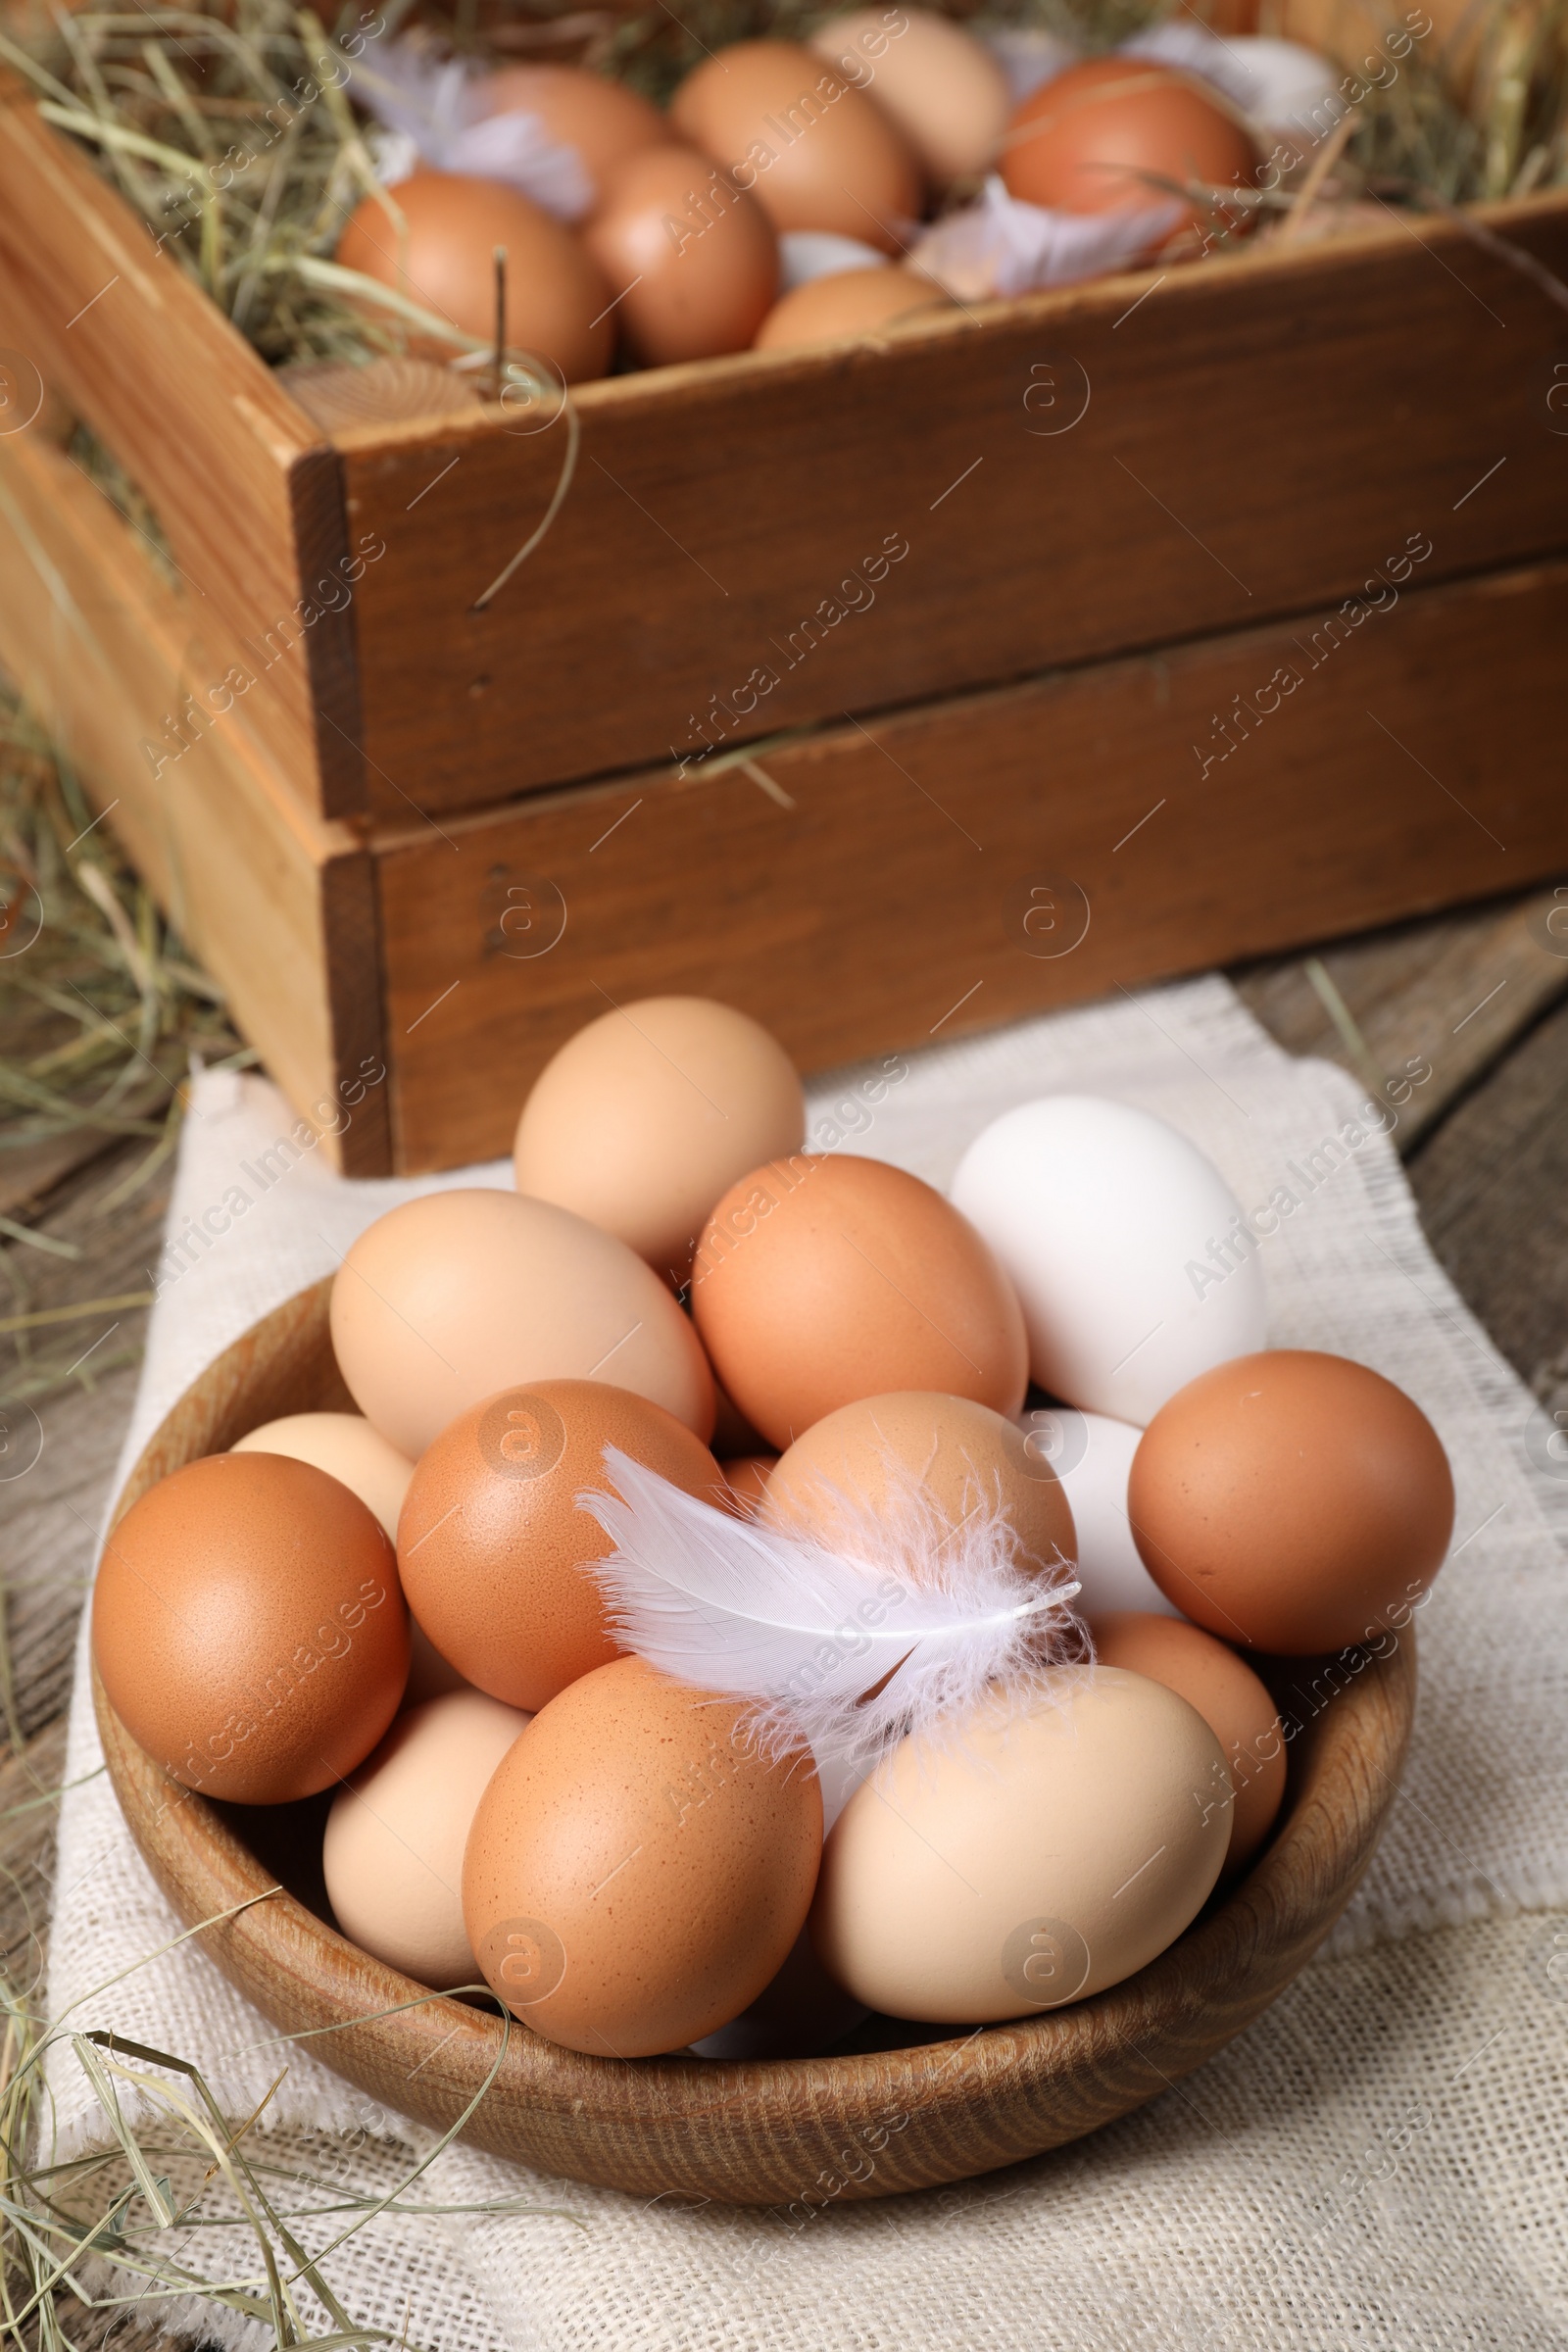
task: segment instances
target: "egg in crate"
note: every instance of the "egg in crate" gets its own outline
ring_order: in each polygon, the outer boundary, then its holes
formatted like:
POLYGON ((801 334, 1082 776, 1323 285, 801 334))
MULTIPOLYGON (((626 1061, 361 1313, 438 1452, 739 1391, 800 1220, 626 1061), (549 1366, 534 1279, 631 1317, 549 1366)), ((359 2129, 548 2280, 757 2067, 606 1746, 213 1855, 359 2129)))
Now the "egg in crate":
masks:
POLYGON ((1258 160, 1252 133, 1212 85, 1175 70, 1140 59, 1110 56, 1080 63, 1049 80, 1016 110, 1002 141, 999 169, 1013 197, 1044 208, 1090 215, 1171 205, 1174 218, 1151 236, 1152 251, 1186 230, 1207 228, 1216 218, 1231 232, 1249 223, 1246 206, 1228 201, 1226 191, 1253 188, 1258 160), (1187 192, 1197 182, 1204 194, 1187 192))
POLYGON ((829 19, 809 35, 809 46, 857 86, 867 89, 881 112, 901 130, 934 189, 980 174, 990 163, 1008 118, 1010 100, 1006 76, 992 51, 963 26, 927 9, 865 8, 829 19))
POLYGON ((585 230, 585 243, 612 291, 621 332, 637 358, 654 367, 721 355, 747 348, 773 303, 779 280, 778 241, 768 218, 753 196, 736 187, 720 168, 692 148, 668 145, 642 150, 610 172, 598 216, 585 230))
MULTIPOLYGON (((508 350, 541 358, 569 384, 603 375, 614 342, 608 287, 579 238, 522 193, 496 181, 422 169, 384 193, 366 196, 348 220, 335 250, 338 264, 374 280, 483 345, 493 343, 496 323, 496 251, 506 253, 505 339, 508 350)), ((462 345, 411 324, 406 347, 416 355, 450 362, 462 345)), ((397 314, 365 298, 381 324, 396 323, 397 314)))
POLYGON ((486 118, 520 112, 538 119, 553 141, 576 152, 595 190, 593 210, 598 210, 610 177, 629 156, 668 143, 672 134, 666 118, 650 101, 626 85, 579 67, 552 64, 506 65, 474 78, 469 90, 486 118))
POLYGON ((945 291, 914 270, 894 265, 822 274, 787 292, 768 313, 756 335, 757 350, 797 349, 848 337, 867 336, 898 318, 956 307, 945 291))
POLYGON ((754 193, 778 231, 821 230, 860 239, 891 253, 900 250, 908 224, 922 210, 920 170, 906 137, 869 97, 809 48, 786 41, 760 39, 728 45, 700 64, 678 87, 669 112, 674 129, 723 167, 737 185, 754 193))

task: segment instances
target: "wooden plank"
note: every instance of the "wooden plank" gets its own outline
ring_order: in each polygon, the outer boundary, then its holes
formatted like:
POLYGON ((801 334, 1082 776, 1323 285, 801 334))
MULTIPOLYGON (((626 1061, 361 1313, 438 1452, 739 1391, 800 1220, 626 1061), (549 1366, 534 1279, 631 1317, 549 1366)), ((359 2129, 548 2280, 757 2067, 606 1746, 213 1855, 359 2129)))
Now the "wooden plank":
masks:
MULTIPOLYGON (((1548 1412, 1562 1412, 1557 1428, 1568 1429, 1568 1007, 1560 1004, 1522 1040, 1500 1068, 1457 1105, 1410 1163, 1410 1177, 1432 1247, 1502 1353, 1514 1363, 1548 1412)), ((1562 1461, 1544 1449, 1552 1429, 1544 1418, 1521 1435, 1538 1465, 1563 1476, 1562 1461)))
POLYGON ((1323 955, 1269 963, 1232 975, 1251 1009, 1289 1051, 1336 1058, 1364 1084, 1404 1086, 1396 1142, 1408 1156, 1458 1102, 1568 991, 1568 888, 1554 888, 1324 949, 1323 955), (1414 1085, 1409 1074, 1413 1066, 1431 1072, 1414 1085))
MULTIPOLYGON (((165 713, 180 710, 187 681, 223 675, 191 609, 155 579, 130 534, 92 484, 35 434, 0 439, 0 656, 110 821, 190 948, 225 989, 234 1018, 297 1104, 309 1107, 357 1078, 362 1061, 381 1058, 381 1019, 370 856, 349 828, 311 818, 247 729, 248 698, 199 725, 186 714, 187 749, 173 755, 162 728, 165 713)), ((353 1172, 385 1166, 385 1087, 375 1085, 330 1152, 353 1172)))
POLYGON ((1410 594, 1312 665, 1313 620, 1269 627, 850 727, 766 757, 761 770, 786 807, 739 768, 679 783, 665 772, 538 799, 383 846, 378 858, 398 1166, 414 1171, 504 1151, 526 1084, 552 1050, 609 1001, 667 989, 720 995, 767 1023, 806 1069, 988 1027, 1030 1010, 1381 922, 1568 866, 1568 806, 1556 777, 1561 645, 1568 622, 1568 564, 1410 594), (1290 664, 1302 680, 1235 751, 1200 777, 1190 744, 1211 742, 1211 717, 1290 664), (1083 928, 1080 944, 1053 958, 1038 951, 1083 928))
POLYGON ((343 577, 348 555, 339 466, 333 452, 257 355, 75 146, 41 122, 28 89, 14 75, 0 72, 0 298, 7 337, 125 466, 153 508, 202 612, 220 679, 231 663, 248 662, 258 672, 251 720, 284 775, 309 804, 336 816, 365 806, 352 609, 348 601, 303 627, 298 606, 316 581, 343 577))
MULTIPOLYGON (((1430 545, 1422 578, 1456 577, 1568 546, 1568 492, 1545 400, 1562 348, 1562 313, 1539 286, 1445 221, 1394 221, 1385 237, 1272 252, 906 322, 880 343, 822 353, 750 355, 579 387, 582 445, 574 481, 547 538, 484 612, 472 608, 541 520, 564 457, 564 428, 485 416, 341 433, 352 526, 388 544, 359 592, 360 649, 372 807, 396 818, 408 800, 438 812, 698 748, 708 733, 725 742, 1315 608, 1357 589, 1416 538, 1430 545)), ((1568 272, 1568 199, 1560 194, 1477 214, 1541 261, 1568 272)))

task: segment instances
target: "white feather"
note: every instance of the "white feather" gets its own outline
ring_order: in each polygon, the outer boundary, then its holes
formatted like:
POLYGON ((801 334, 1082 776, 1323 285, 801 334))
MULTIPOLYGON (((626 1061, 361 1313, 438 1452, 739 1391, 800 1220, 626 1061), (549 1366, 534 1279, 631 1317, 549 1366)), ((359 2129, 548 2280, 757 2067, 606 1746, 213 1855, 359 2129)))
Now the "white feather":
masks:
POLYGON ((1079 1587, 1058 1574, 1067 1563, 1028 1564, 1004 1509, 982 1492, 958 1528, 953 1527, 908 1473, 887 1464, 889 1496, 874 1511, 859 1497, 832 1494, 833 1544, 733 1515, 680 1491, 612 1446, 603 1456, 617 1493, 586 1492, 576 1497, 615 1545, 594 1568, 605 1590, 613 1636, 626 1647, 675 1679, 755 1701, 759 1737, 779 1750, 805 1739, 819 1761, 872 1761, 906 1732, 933 1735, 969 1715, 991 1687, 1031 1677, 1076 1644, 1079 1633, 1069 1605, 1079 1587))

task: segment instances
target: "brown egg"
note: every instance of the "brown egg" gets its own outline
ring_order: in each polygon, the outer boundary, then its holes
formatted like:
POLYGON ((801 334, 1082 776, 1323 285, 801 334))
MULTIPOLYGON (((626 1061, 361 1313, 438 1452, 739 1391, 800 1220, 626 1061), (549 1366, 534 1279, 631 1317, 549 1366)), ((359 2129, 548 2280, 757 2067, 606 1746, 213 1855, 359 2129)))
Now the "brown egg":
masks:
POLYGON ((956 307, 942 290, 913 270, 892 266, 833 272, 793 288, 771 309, 757 334, 755 347, 760 350, 792 349, 845 337, 867 335, 896 318, 920 311, 956 307))
POLYGON ((587 247, 614 295, 621 332, 635 355, 649 365, 672 364, 737 351, 748 347, 778 290, 778 238, 757 199, 737 189, 708 157, 689 147, 665 146, 639 151, 611 173, 599 214, 584 234, 587 247))
POLYGON ((406 1498, 398 1530, 400 1570, 410 1605, 437 1649, 471 1685, 514 1707, 537 1711, 571 1682, 618 1655, 592 1564, 613 1548, 596 1522, 576 1504, 583 1490, 611 1491, 603 1448, 612 1445, 688 1493, 712 1502, 722 1483, 717 1463, 689 1430, 654 1403, 604 1384, 567 1379, 502 1391, 451 1423, 420 1457, 406 1498))
POLYGON ((888 252, 897 251, 921 207, 920 172, 905 137, 863 92, 808 49, 786 41, 751 40, 725 47, 694 70, 676 91, 670 111, 674 128, 721 165, 740 188, 754 192, 777 230, 821 230, 852 236, 888 252))
POLYGON ((697 1234, 721 1194, 749 1168, 798 1148, 805 1132, 805 1103, 799 1077, 784 1051, 761 1025, 733 1007, 703 998, 666 997, 630 1001, 591 1021, 559 1050, 532 1086, 518 1121, 513 1156, 518 1192, 556 1203, 611 1233, 677 1284, 688 1276, 697 1234))
MULTIPOLYGON (((1012 196, 1046 208, 1087 214, 1142 209, 1169 200, 1183 204, 1183 219, 1156 240, 1161 244, 1192 224, 1208 224, 1211 207, 1190 202, 1160 182, 1200 182, 1205 187, 1252 187, 1258 159, 1251 137, 1209 86, 1172 69, 1139 59, 1108 57, 1083 62, 1046 83, 1017 109, 1002 143, 1000 169, 1012 196)), ((1233 227, 1247 218, 1236 212, 1225 215, 1233 227)))
POLYGON ((720 1464, 724 1484, 734 1501, 747 1516, 755 1513, 762 1503, 771 1472, 780 1457, 772 1452, 723 1460, 720 1464))
POLYGON ((871 7, 829 19, 811 33, 809 46, 858 85, 869 89, 875 104, 901 129, 933 185, 942 188, 985 171, 1006 122, 1011 103, 1005 74, 992 50, 969 29, 931 10, 901 6, 887 9, 871 7))
POLYGON ((1240 1869, 1261 1846, 1277 1815, 1286 1784, 1285 1741, 1274 1700, 1254 1672, 1228 1645, 1181 1619, 1146 1612, 1107 1612, 1090 1620, 1098 1663, 1141 1675, 1178 1693, 1201 1716, 1218 1740, 1228 1765, 1233 1792, 1227 1870, 1240 1869))
POLYGON ((1337 1650, 1406 1623, 1443 1564, 1452 1528, 1454 1496, 1449 1463, 1434 1429, 1410 1398, 1380 1375, 1348 1359, 1316 1351, 1279 1349, 1235 1358, 1194 1379, 1159 1410, 1140 1441, 1129 1479, 1128 1511, 1138 1548, 1156 1585, 1185 1615, 1226 1640, 1278 1653, 1303 1655, 1337 1650))
POLYGON ((886 1163, 845 1153, 800 1154, 755 1169, 727 1192, 705 1228, 695 1263, 692 1298, 696 1325, 721 1381, 738 1407, 769 1443, 782 1449, 826 1414, 860 1398, 915 1389, 966 1396, 1007 1414, 1020 1406, 1028 1375, 1023 1316, 1011 1285, 975 1229, 929 1185, 886 1163))
POLYGON ((574 1683, 539 1714, 507 1755, 481 1800, 468 1837, 463 1878, 464 1913, 470 1941, 487 1982, 515 2014, 549 2040, 599 2056, 636 2057, 679 2048, 737 2017, 776 1976, 805 1923, 820 1859, 823 1814, 817 1777, 805 1750, 768 1762, 753 1743, 742 1704, 679 1684, 628 1656, 574 1683))
POLYGON ((598 192, 624 159, 638 152, 669 143, 673 135, 667 119, 651 102, 625 85, 579 67, 556 65, 512 65, 481 76, 472 87, 488 116, 518 112, 539 117, 554 141, 575 149, 598 192))
POLYGON ((312 1464, 346 1485, 372 1513, 390 1539, 395 1540, 398 1517, 415 1463, 396 1449, 361 1415, 340 1412, 311 1412, 285 1416, 259 1427, 234 1442, 233 1452, 273 1452, 312 1464))
POLYGON ((446 1424, 505 1387, 557 1379, 599 1378, 664 1405, 706 1441, 713 1422, 712 1382, 701 1345, 666 1286, 623 1243, 560 1206, 497 1189, 458 1188, 416 1197, 384 1213, 354 1241, 334 1282, 330 1311, 332 1346, 342 1376, 364 1413, 399 1450, 415 1461, 446 1424))
POLYGON ((1073 1558, 1076 1546, 1072 1517, 1062 1487, 1048 1463, 1029 1451, 1025 1435, 1011 1420, 968 1398, 927 1393, 882 1395, 842 1407, 820 1419, 790 1446, 768 1479, 762 1515, 774 1523, 812 1529, 830 1540, 836 1530, 852 1534, 862 1514, 897 1510, 900 1495, 914 1488, 956 1528, 980 1511, 1001 1510, 1011 1524, 1026 1559, 1045 1570, 1073 1558))
POLYGON ((93 1597, 92 1640, 98 1669, 112 1704, 138 1743, 179 1783, 213 1797, 247 1803, 283 1803, 317 1792, 354 1770, 377 1742, 400 1703, 410 1663, 408 1619, 390 1543, 368 1507, 335 1479, 304 1462, 261 1452, 210 1456, 185 1465, 145 1494, 116 1526, 106 1544, 93 1597))
MULTIPOLYGON (((406 243, 380 197, 367 196, 355 210, 339 240, 335 259, 451 322, 465 334, 490 343, 495 329, 495 248, 507 254, 506 338, 509 349, 552 362, 569 384, 602 375, 610 362, 614 332, 604 278, 577 236, 519 192, 498 182, 423 170, 386 193, 406 221, 406 243)), ((458 347, 411 326, 407 346, 416 355, 451 360, 458 347)))

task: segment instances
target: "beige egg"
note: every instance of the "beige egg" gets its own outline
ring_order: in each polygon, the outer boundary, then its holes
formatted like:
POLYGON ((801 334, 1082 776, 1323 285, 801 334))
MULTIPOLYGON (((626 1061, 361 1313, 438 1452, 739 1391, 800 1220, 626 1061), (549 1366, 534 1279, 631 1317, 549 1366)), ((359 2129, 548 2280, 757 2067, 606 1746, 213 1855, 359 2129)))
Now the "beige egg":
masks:
POLYGON ((343 1378, 359 1406, 394 1446, 415 1459, 456 1416, 500 1390, 559 1378, 600 1379, 660 1403, 706 1442, 714 1422, 712 1381, 700 1343, 667 1288, 626 1245, 559 1205, 496 1190, 457 1189, 425 1195, 386 1212, 355 1241, 334 1281, 330 1312, 332 1344, 343 1378))
POLYGON ((926 9, 891 7, 862 9, 828 20, 809 36, 809 47, 869 95, 904 134, 934 187, 981 173, 993 159, 1012 106, 1007 80, 994 53, 967 29, 926 9))
POLYGON ((671 102, 671 126, 723 167, 734 184, 755 194, 778 231, 825 231, 858 238, 889 252, 900 251, 922 201, 919 169, 906 139, 870 98, 809 49, 790 41, 756 39, 737 42, 710 53, 681 83, 671 102))
POLYGON ((896 319, 918 313, 955 308, 946 292, 911 269, 884 266, 841 271, 816 277, 787 292, 770 310, 758 330, 754 347, 759 350, 798 349, 844 338, 869 335, 896 319))
POLYGON ((327 1891, 340 1928, 361 1948, 425 1984, 441 1990, 481 1981, 462 1919, 462 1863, 468 1830, 481 1797, 501 1761, 532 1718, 475 1690, 442 1696, 399 1714, 380 1744, 340 1790, 327 1816, 322 1858, 327 1891))
POLYGON ((1231 1833, 1231 1785, 1219 1742, 1198 1712, 1174 1692, 1132 1672, 1059 1668, 1030 1696, 999 1697, 942 1744, 906 1740, 850 1799, 826 1843, 809 1926, 828 1973, 868 2007, 896 2017, 974 2025, 1020 2017, 1091 1995, 1136 1973, 1175 1940, 1201 1907, 1222 1869, 1231 1833))
POLYGON ((1073 1559, 1075 1530, 1064 1493, 1049 1463, 1030 1452, 1025 1436, 1011 1420, 969 1398, 907 1391, 862 1399, 828 1414, 793 1443, 764 1480, 760 1495, 762 1516, 775 1524, 810 1530, 830 1539, 906 1507, 930 1504, 955 1528, 984 1512, 1000 1512, 1009 1520, 1027 1563, 1048 1571, 1073 1559))
POLYGON ((395 1447, 363 1416, 340 1412, 315 1412, 284 1416, 245 1434, 230 1449, 235 1452, 269 1452, 307 1462, 334 1477, 361 1499, 395 1543, 399 1515, 415 1463, 395 1447))
POLYGON ((540 1073, 522 1108, 514 1149, 517 1191, 566 1208, 614 1236, 677 1283, 689 1272, 697 1235, 719 1197, 748 1169, 800 1149, 806 1111, 800 1078, 780 1046, 758 1022, 731 1006, 702 998, 664 997, 630 1002, 604 1014, 576 1033, 540 1073))

